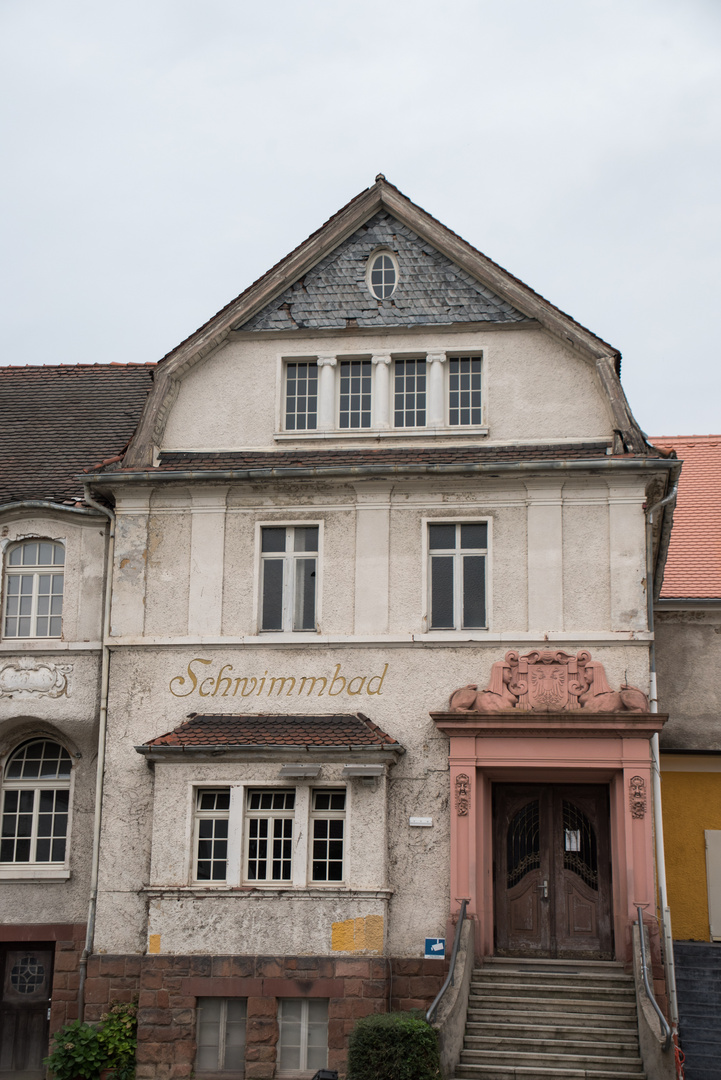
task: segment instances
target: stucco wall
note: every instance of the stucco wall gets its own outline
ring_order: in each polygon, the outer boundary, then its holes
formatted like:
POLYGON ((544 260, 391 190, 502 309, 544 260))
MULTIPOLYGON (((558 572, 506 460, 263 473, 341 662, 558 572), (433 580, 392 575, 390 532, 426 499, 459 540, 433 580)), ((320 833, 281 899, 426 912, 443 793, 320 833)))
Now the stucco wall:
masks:
MULTIPOLYGON (((96 945, 100 951, 116 953, 145 952, 150 932, 161 935, 163 950, 216 952, 219 925, 243 941, 251 933, 256 951, 273 953, 284 941, 291 952, 326 952, 333 921, 383 914, 387 949, 394 956, 419 956, 425 936, 443 936, 449 909, 449 814, 448 743, 429 718, 429 711, 445 708, 450 691, 471 681, 486 686, 491 666, 513 643, 479 651, 474 645, 435 646, 432 655, 425 646, 311 646, 119 648, 113 650, 107 774, 114 779, 107 787, 103 823, 103 854, 96 945), (293 913, 299 903, 290 889, 260 906, 248 893, 201 899, 177 894, 178 876, 188 882, 192 777, 201 781, 278 783, 278 763, 227 762, 149 766, 133 747, 175 728, 190 713, 300 712, 305 714, 361 710, 408 751, 388 772, 387 789, 367 790, 349 780, 350 892, 330 891, 303 925, 293 913), (232 677, 292 676, 297 684, 268 694, 269 683, 251 697, 214 695, 215 682, 201 683, 197 677, 216 679, 222 664, 233 665, 232 677), (385 674, 378 694, 349 696, 338 682, 330 699, 331 678, 340 663, 340 677, 385 674), (296 693, 303 676, 326 676, 330 683, 323 694, 296 693), (410 827, 410 816, 432 817, 432 828, 410 827), (388 818, 386 844, 375 845, 385 812, 388 818), (360 890, 387 890, 391 897, 361 895, 360 890), (146 915, 150 903, 150 931, 146 915)), ((610 683, 616 687, 624 679, 647 688, 647 651, 644 643, 594 648, 594 657, 605 663, 610 683)), ((338 781, 341 761, 324 764, 319 784, 338 781)))
POLYGON ((418 333, 289 339, 270 338, 260 335, 252 339, 228 343, 193 368, 183 378, 165 429, 162 445, 168 449, 225 449, 272 446, 274 433, 279 427, 279 382, 282 358, 311 358, 317 355, 365 356, 380 353, 416 355, 433 352, 483 351, 486 367, 488 438, 494 440, 612 437, 613 426, 593 368, 538 328, 439 334, 418 333))
POLYGON ((526 633, 534 636, 572 634, 592 642, 595 634, 631 636, 646 630, 643 513, 645 485, 632 477, 610 484, 600 478, 553 476, 522 480, 456 478, 451 489, 439 480, 298 481, 273 484, 210 485, 205 489, 174 487, 154 496, 122 493, 118 506, 112 633, 119 641, 258 637, 259 542, 261 525, 317 523, 321 526, 318 566, 318 633, 335 636, 417 636, 428 631, 427 522, 485 520, 489 522, 488 579, 488 629, 469 632, 478 641, 526 633))
POLYGON ((15 516, 5 515, 6 534, 2 541, 3 549, 18 540, 37 537, 62 542, 65 549, 62 637, 58 639, 0 639, 0 771, 16 748, 31 738, 46 738, 59 741, 72 757, 71 808, 67 854, 70 876, 65 880, 12 879, 13 865, 3 864, 0 885, 0 919, 6 923, 83 923, 87 916, 96 770, 101 632, 106 519, 56 513, 45 516, 26 513, 15 516), (20 674, 24 672, 27 682, 21 685, 20 674))
POLYGON ((716 680, 708 674, 717 670, 721 661, 721 607, 713 612, 694 610, 657 612, 655 618, 659 700, 659 710, 669 713, 669 721, 661 736, 661 746, 667 749, 721 750, 721 701, 716 680))

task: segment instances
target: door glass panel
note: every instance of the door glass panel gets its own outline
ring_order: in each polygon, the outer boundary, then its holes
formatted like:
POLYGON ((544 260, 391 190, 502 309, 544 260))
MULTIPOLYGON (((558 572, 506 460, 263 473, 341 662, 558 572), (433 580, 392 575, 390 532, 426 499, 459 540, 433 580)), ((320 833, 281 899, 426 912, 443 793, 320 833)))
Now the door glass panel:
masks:
POLYGON ((567 800, 563 800, 564 869, 570 870, 580 876, 585 883, 594 890, 598 890, 598 858, 596 834, 587 816, 576 806, 567 800))
POLYGON ((509 824, 507 836, 507 888, 512 888, 530 871, 540 867, 539 801, 535 800, 527 804, 518 811, 509 824))

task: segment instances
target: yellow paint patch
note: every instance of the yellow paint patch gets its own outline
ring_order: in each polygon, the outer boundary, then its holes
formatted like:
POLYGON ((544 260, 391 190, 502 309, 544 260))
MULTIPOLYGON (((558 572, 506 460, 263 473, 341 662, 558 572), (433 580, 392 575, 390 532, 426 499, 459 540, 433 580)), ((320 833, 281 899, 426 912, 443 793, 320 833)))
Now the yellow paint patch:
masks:
POLYGON ((332 951, 353 952, 382 952, 383 944, 383 917, 378 914, 332 923, 332 938, 331 945, 332 951))
POLYGON ((161 950, 161 934, 150 934, 148 940, 148 954, 159 954, 161 950))
POLYGON ((674 939, 710 941, 705 842, 705 830, 721 830, 721 774, 717 772, 688 772, 664 771, 662 762, 662 792, 668 890, 674 939))

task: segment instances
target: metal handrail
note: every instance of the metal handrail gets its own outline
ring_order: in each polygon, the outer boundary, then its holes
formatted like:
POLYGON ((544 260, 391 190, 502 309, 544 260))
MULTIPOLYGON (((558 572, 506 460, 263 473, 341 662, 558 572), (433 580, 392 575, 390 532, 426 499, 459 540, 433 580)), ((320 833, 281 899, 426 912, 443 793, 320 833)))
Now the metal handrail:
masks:
POLYGON ((655 998, 649 982, 648 969, 646 955, 643 916, 642 906, 637 905, 640 946, 644 987, 648 998, 659 1018, 662 1032, 665 1038, 662 1050, 666 1052, 672 1047, 672 1031, 655 998))
POLYGON ((431 1023, 435 1012, 449 985, 453 984, 453 979, 459 946, 462 927, 465 918, 468 899, 464 898, 461 902, 461 905, 451 957, 448 975, 441 989, 426 1013, 426 1022, 431 1023))

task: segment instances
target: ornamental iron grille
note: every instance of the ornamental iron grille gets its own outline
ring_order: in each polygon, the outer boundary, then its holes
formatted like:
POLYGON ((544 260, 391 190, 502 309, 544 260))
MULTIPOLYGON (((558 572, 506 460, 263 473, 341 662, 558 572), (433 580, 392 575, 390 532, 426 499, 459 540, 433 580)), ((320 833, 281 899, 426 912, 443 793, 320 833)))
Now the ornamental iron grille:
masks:
POLYGON ((571 802, 563 801, 564 868, 578 874, 591 889, 598 890, 598 862, 596 834, 589 820, 583 812, 571 802))
POLYGON ((13 988, 18 994, 26 995, 32 995, 43 989, 45 982, 45 966, 34 956, 30 955, 21 958, 13 967, 11 971, 10 981, 13 988))
POLYGON ((527 804, 518 811, 509 824, 507 836, 507 887, 512 889, 529 871, 540 868, 539 801, 535 800, 527 804))

